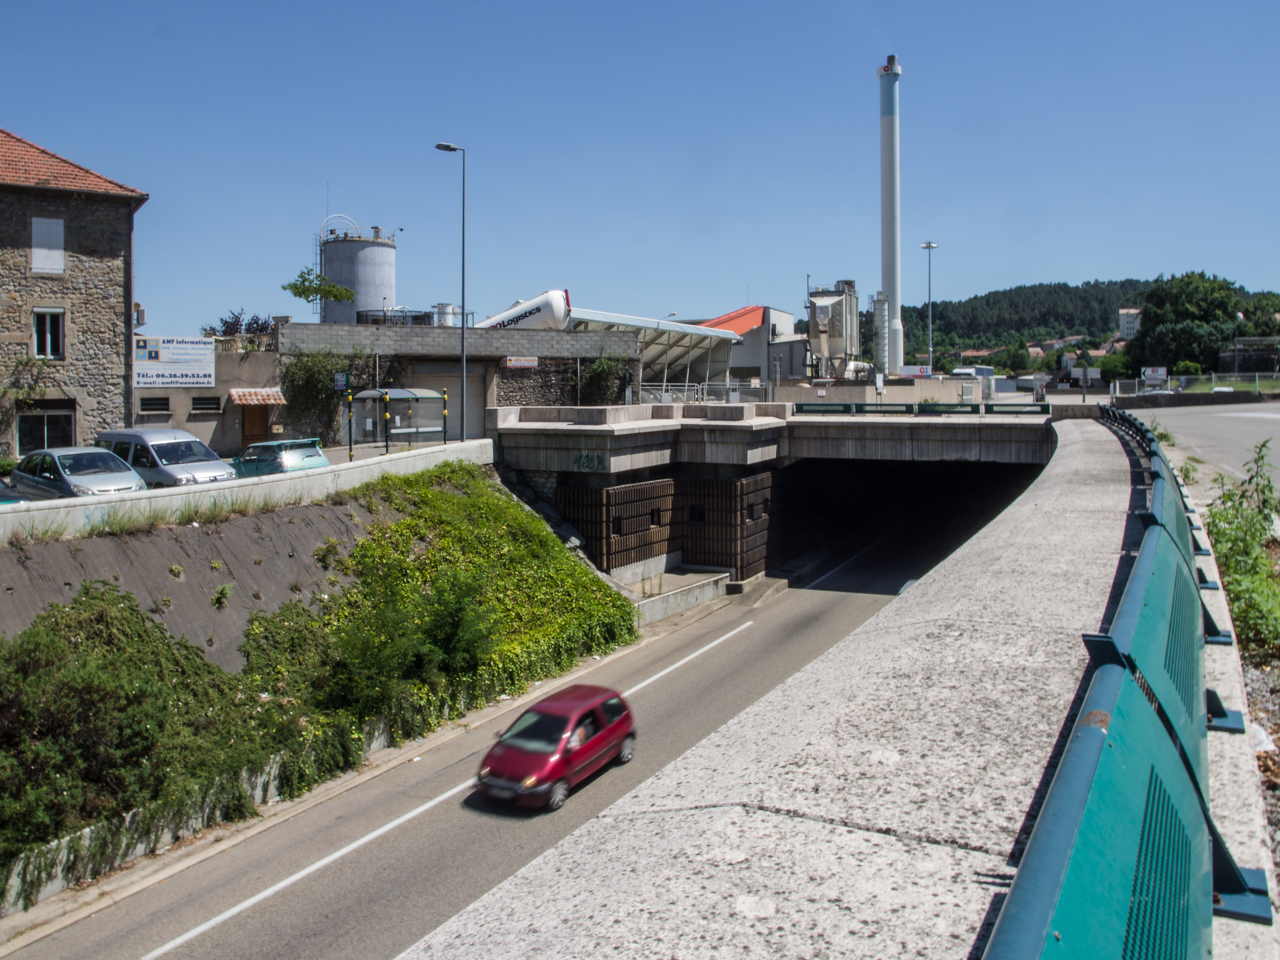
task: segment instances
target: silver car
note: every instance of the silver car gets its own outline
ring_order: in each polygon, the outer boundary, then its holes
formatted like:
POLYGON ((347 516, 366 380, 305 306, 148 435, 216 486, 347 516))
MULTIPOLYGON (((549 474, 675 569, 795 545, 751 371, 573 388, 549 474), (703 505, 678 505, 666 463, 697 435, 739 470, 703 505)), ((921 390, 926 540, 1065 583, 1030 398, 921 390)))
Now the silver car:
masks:
POLYGON ((10 475, 13 488, 35 500, 108 494, 145 490, 147 484, 137 473, 112 452, 95 447, 62 447, 36 451, 26 455, 10 475))
POLYGON ((195 484, 235 479, 235 471, 200 440, 186 431, 170 429, 129 429, 99 432, 95 442, 97 446, 111 451, 131 465, 151 487, 195 484))

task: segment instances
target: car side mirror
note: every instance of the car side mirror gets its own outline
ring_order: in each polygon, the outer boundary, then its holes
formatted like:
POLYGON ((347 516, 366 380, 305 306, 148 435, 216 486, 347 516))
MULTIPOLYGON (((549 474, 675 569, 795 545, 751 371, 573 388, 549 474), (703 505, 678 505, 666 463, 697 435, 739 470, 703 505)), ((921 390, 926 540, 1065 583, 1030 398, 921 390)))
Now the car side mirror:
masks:
POLYGON ((504 731, 500 730, 496 730, 494 734, 494 739, 497 740, 501 739, 504 731))

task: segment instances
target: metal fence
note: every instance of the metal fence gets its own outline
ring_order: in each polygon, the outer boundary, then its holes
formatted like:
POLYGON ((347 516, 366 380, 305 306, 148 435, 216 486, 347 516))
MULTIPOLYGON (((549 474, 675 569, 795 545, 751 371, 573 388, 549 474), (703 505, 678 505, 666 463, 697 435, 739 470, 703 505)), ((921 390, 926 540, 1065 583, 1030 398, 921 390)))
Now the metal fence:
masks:
POLYGON ((1165 380, 1118 380, 1113 385, 1113 396, 1129 396, 1165 392, 1196 394, 1207 394, 1215 392, 1245 392, 1249 393, 1280 392, 1280 375, 1264 373, 1212 373, 1204 376, 1183 376, 1171 375, 1165 380))
POLYGON ((1083 637, 1095 669, 1071 735, 984 954, 985 960, 1065 955, 1099 957, 1202 957, 1211 954, 1213 916, 1270 924, 1273 916, 1263 871, 1238 868, 1209 815, 1208 735, 1245 732, 1241 713, 1224 709, 1216 692, 1204 686, 1204 644, 1231 644, 1231 635, 1219 629, 1199 597, 1200 590, 1219 589, 1195 567, 1194 557, 1204 554, 1178 481, 1152 432, 1128 412, 1102 406, 1102 418, 1130 436, 1151 462, 1152 487, 1142 543, 1108 634, 1083 637))
POLYGON ((769 401, 769 389, 767 385, 747 386, 719 383, 692 383, 688 384, 642 384, 638 393, 638 403, 745 403, 769 401))

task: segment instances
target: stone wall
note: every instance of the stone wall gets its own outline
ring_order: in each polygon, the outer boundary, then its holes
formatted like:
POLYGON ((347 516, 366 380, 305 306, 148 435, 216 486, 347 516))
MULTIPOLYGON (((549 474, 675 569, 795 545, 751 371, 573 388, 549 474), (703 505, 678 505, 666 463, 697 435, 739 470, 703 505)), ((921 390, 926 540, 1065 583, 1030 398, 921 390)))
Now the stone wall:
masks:
POLYGON ((571 406, 577 403, 574 379, 578 360, 565 358, 539 358, 538 367, 527 369, 508 369, 505 364, 499 364, 496 381, 496 406, 571 406))
MULTIPOLYGON (((16 363, 34 353, 33 314, 40 307, 62 309, 65 323, 65 359, 47 361, 38 376, 46 400, 75 400, 77 443, 90 443, 98 431, 124 425, 125 265, 131 239, 131 198, 0 190, 0 373, 7 384, 16 363), (32 217, 64 219, 65 270, 60 275, 31 272, 32 217)), ((0 455, 12 455, 18 445, 12 407, 0 411, 0 455)))

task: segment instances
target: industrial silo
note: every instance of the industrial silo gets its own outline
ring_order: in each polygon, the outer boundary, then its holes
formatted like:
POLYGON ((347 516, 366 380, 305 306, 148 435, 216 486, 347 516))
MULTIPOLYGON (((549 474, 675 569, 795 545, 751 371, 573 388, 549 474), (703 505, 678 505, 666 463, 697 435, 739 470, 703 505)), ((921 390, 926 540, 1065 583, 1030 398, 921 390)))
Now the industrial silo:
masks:
POLYGON ((331 281, 354 291, 354 302, 324 301, 321 306, 321 323, 356 324, 358 313, 379 314, 396 306, 395 265, 396 246, 392 238, 384 237, 380 228, 373 227, 370 235, 364 235, 355 223, 347 218, 330 218, 322 231, 320 253, 320 272, 331 281))

